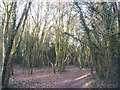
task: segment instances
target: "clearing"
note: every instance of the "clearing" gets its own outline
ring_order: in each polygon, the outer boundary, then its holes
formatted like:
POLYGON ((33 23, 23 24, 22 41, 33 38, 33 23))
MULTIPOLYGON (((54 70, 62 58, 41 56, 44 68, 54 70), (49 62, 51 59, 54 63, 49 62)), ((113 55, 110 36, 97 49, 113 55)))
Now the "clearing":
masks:
POLYGON ((9 86, 11 88, 92 88, 96 86, 92 86, 96 83, 94 78, 93 77, 90 72, 90 69, 89 68, 85 68, 80 70, 79 67, 78 67, 74 65, 68 65, 66 68, 65 72, 62 72, 61 76, 59 73, 53 74, 51 71, 50 73, 48 68, 41 68, 43 69, 38 68, 34 68, 33 74, 32 75, 27 71, 30 71, 26 69, 23 75, 23 68, 19 66, 15 66, 14 69, 14 75, 10 77, 9 86))

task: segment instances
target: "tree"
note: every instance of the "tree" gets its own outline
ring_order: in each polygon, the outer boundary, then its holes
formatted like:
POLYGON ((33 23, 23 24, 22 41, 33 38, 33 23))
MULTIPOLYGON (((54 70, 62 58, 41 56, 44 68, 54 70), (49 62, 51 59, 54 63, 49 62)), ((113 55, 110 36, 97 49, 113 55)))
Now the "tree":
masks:
POLYGON ((7 7, 6 16, 3 22, 4 22, 3 33, 3 51, 4 49, 3 54, 3 59, 4 63, 2 77, 2 84, 3 88, 8 86, 10 71, 11 69, 10 64, 11 62, 10 55, 12 48, 14 40, 15 37, 22 22, 23 21, 27 18, 28 11, 31 5, 31 2, 29 2, 28 7, 26 3, 22 16, 21 14, 21 17, 17 25, 16 24, 16 12, 17 2, 11 2, 11 3, 7 5, 6 6, 4 2, 5 8, 7 7), (9 15, 12 14, 13 14, 12 21, 13 23, 11 27, 10 34, 11 34, 10 37, 6 35, 8 35, 8 28, 10 20, 9 15), (9 10, 7 6, 10 6, 10 10, 9 10))

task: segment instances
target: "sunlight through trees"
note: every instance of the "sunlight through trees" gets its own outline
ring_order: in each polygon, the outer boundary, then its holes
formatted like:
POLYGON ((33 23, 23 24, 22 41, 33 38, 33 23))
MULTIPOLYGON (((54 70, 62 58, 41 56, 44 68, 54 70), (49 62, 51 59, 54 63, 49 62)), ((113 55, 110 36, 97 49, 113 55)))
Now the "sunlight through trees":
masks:
MULTIPOLYGON (((9 83, 9 79, 14 73, 14 65, 19 65, 23 67, 23 75, 26 68, 30 69, 28 71, 29 75, 34 73, 34 68, 52 68, 52 72, 50 70, 48 72, 56 74, 58 71, 61 75, 66 69, 66 65, 74 65, 79 66, 80 70, 87 67, 91 69, 91 75, 95 72, 99 79, 103 80, 105 83, 105 88, 109 87, 108 85, 112 80, 116 81, 115 83, 119 84, 117 81, 120 81, 118 77, 120 72, 119 66, 120 52, 120 3, 114 2, 58 2, 52 3, 54 2, 46 2, 42 1, 36 3, 36 1, 29 2, 17 1, 19 2, 10 1, 6 1, 2 0, 0 4, 0 42, 1 42, 0 46, 2 55, 0 63, 2 63, 2 84, 3 88, 8 87, 9 83)), ((91 83, 93 82, 88 82, 91 83)))

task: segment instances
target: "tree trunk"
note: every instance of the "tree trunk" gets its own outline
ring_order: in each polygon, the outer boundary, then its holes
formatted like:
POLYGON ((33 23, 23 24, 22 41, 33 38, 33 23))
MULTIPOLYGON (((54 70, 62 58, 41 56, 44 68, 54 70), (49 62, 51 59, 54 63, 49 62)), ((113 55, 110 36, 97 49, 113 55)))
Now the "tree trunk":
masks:
POLYGON ((26 6, 24 9, 24 13, 23 13, 17 26, 16 25, 16 8, 17 2, 14 2, 13 11, 14 13, 12 14, 15 14, 13 18, 13 22, 11 36, 9 40, 10 40, 7 46, 9 47, 5 47, 6 51, 5 52, 4 64, 2 76, 2 84, 3 88, 8 87, 9 80, 11 68, 11 61, 9 57, 10 57, 10 55, 12 48, 15 35, 16 35, 19 28, 22 22, 24 16, 27 18, 28 11, 31 5, 31 2, 29 2, 28 9, 26 6))

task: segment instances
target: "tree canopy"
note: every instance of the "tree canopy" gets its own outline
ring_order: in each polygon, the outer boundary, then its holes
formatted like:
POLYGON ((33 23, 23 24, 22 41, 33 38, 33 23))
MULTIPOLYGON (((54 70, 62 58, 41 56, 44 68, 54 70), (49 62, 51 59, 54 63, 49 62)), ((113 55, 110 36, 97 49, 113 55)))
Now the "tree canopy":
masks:
MULTIPOLYGON (((93 71, 96 71, 97 76, 101 79, 105 80, 106 84, 106 87, 108 87, 108 83, 110 80, 110 78, 114 78, 119 81, 120 81, 118 77, 119 72, 120 54, 120 3, 118 2, 60 2, 43 2, 45 1, 38 2, 34 1, 30 2, 25 2, 18 0, 17 2, 11 1, 6 1, 2 0, 0 4, 0 42, 1 42, 0 46, 2 49, 2 86, 7 87, 9 82, 9 78, 14 64, 19 64, 25 68, 25 67, 29 68, 29 72, 30 74, 34 73, 34 67, 52 67, 54 74, 57 72, 61 73, 65 70, 67 65, 72 64, 78 65, 81 69, 88 66, 91 70, 91 74, 93 74, 93 71)), ((23 72, 24 74, 24 69, 23 72)))

